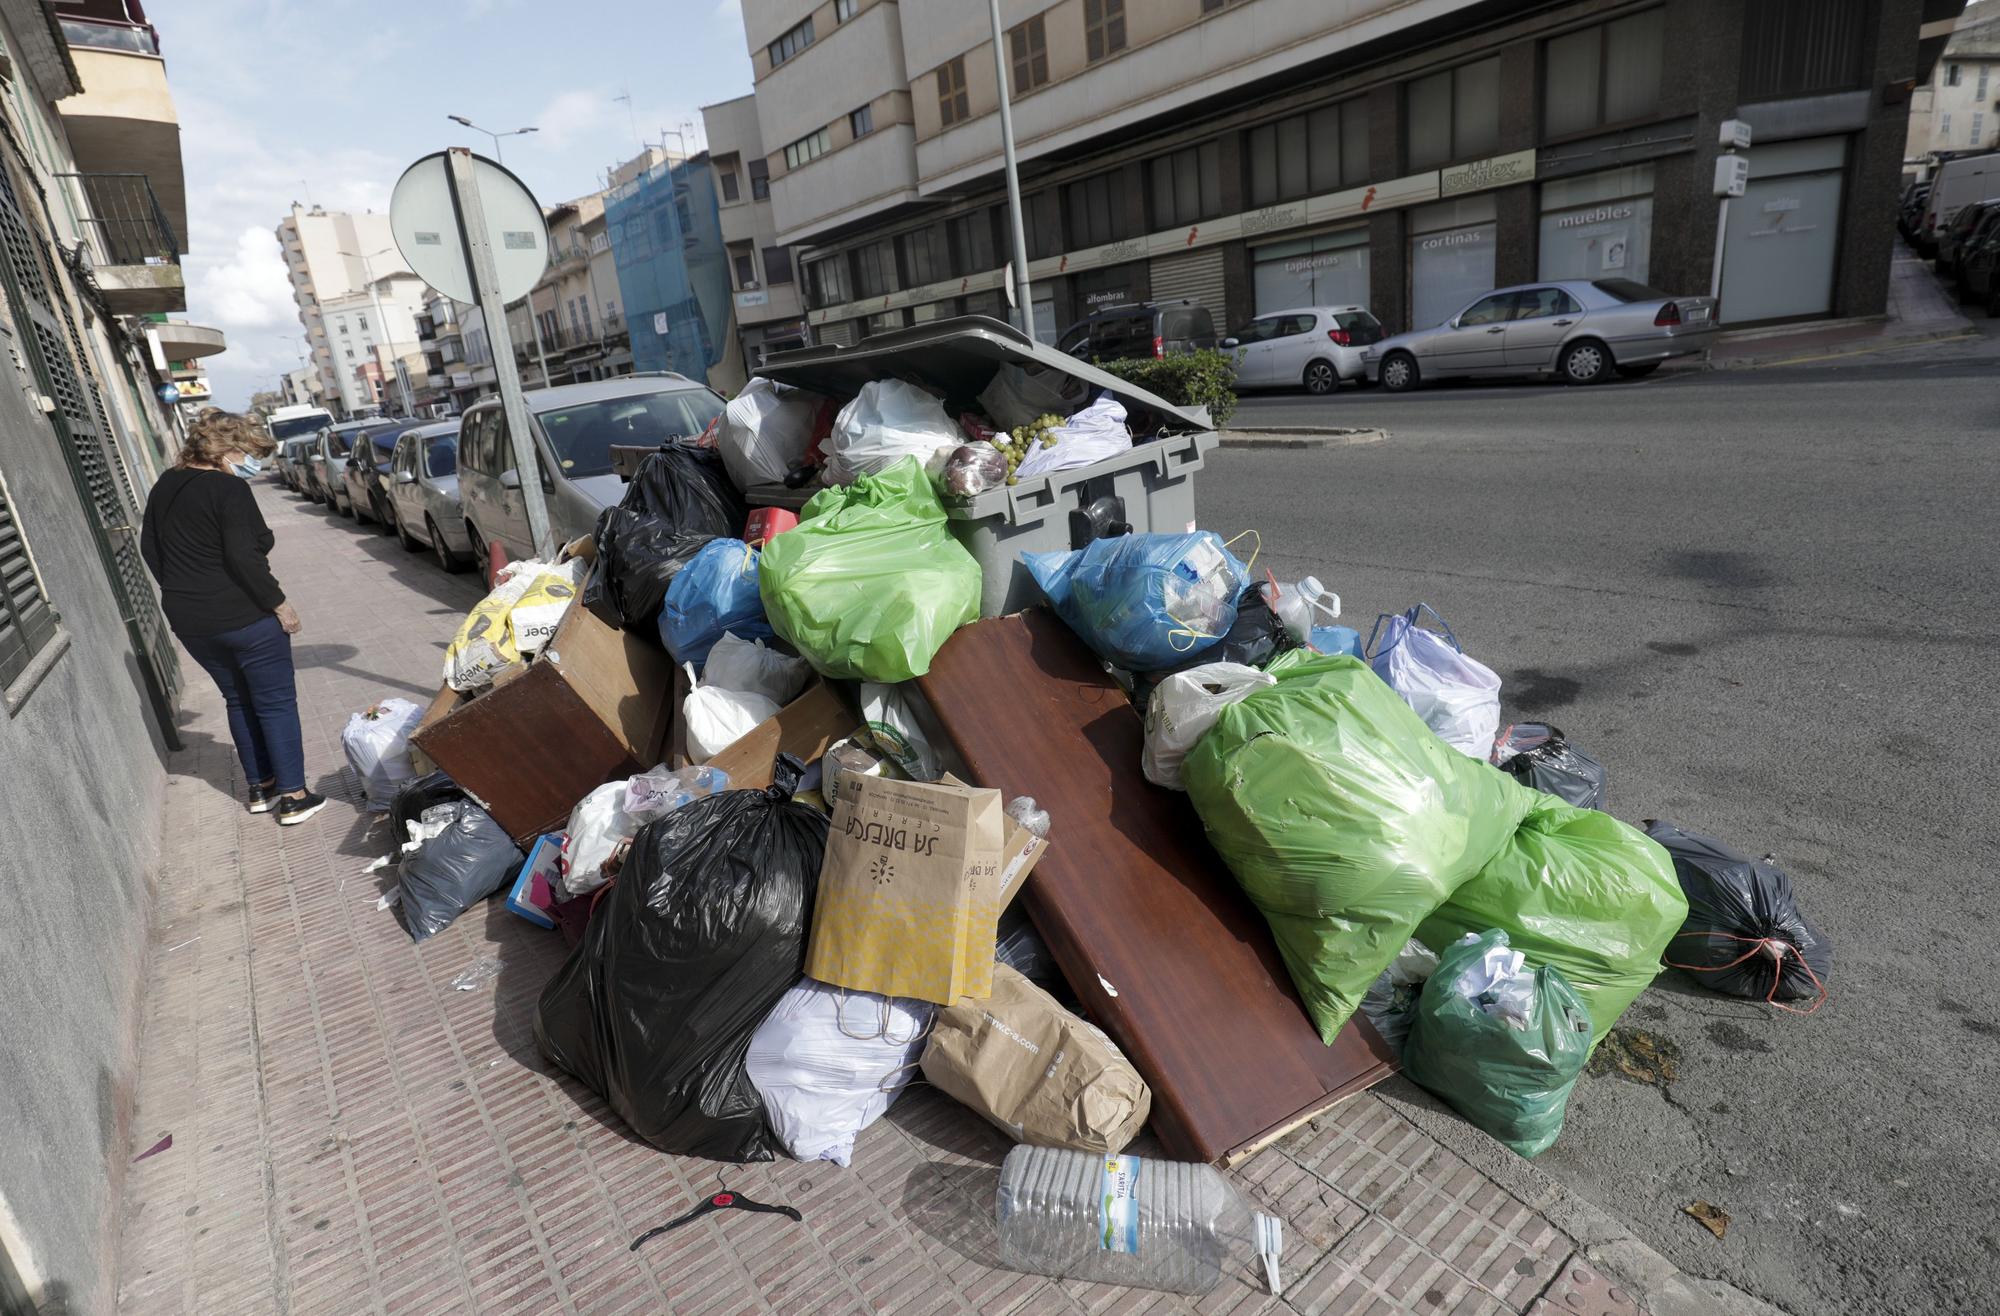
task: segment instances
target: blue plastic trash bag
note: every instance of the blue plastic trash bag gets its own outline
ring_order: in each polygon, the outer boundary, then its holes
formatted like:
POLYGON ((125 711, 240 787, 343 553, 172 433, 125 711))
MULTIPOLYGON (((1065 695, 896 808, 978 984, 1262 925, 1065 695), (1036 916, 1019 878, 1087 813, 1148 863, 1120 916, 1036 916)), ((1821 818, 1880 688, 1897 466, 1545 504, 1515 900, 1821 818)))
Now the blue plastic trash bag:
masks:
POLYGON ((1311 648, 1323 655, 1345 654, 1364 659, 1361 637, 1356 629, 1340 625, 1312 626, 1310 633, 1311 648))
POLYGON ((704 664, 711 648, 727 632, 747 641, 774 639, 774 632, 766 620, 759 589, 758 552, 739 539, 714 538, 672 579, 658 623, 662 642, 677 662, 704 664))
POLYGON ((1205 531, 1180 534, 1133 534, 1096 540, 1077 552, 1024 553, 1021 558, 1057 612, 1100 655, 1118 667, 1134 672, 1149 672, 1175 666, 1216 643, 1233 625, 1248 571, 1215 533, 1205 531))

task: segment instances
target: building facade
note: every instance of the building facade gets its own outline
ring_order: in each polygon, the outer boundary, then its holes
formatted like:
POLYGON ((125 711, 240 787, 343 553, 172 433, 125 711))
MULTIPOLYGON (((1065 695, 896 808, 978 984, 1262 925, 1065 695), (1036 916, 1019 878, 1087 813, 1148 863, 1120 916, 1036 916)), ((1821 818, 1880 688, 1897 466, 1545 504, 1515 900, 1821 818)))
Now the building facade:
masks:
POLYGON ((509 330, 523 382, 530 387, 614 377, 632 372, 633 360, 605 212, 605 193, 599 192, 556 206, 545 213, 551 239, 549 267, 528 297, 508 307, 509 330))
MULTIPOLYGON (((1711 180, 1723 120, 1746 119, 1755 131, 1749 195, 1729 213, 1721 315, 1735 325, 1882 311, 1907 114, 1898 89, 1927 74, 1958 0, 1568 0, 1363 0, 1335 7, 1271 0, 1005 0, 1002 7, 1037 333, 1047 341, 1100 306, 1189 296, 1229 327, 1270 309, 1337 302, 1366 303, 1392 330, 1438 323, 1488 287, 1543 278, 1624 277, 1684 293, 1708 290, 1718 221, 1711 180)), ((1005 271, 1011 241, 999 168, 998 83, 986 7, 974 0, 903 6, 881 0, 744 0, 777 240, 796 245, 815 339, 832 343, 950 313, 1006 314, 1005 271)))
POLYGON ((670 371, 726 387, 731 376, 741 379, 740 351, 731 328, 731 292, 719 221, 714 179, 706 154, 665 161, 611 189, 605 203, 609 237, 635 370, 670 371))
POLYGON ((1960 20, 1927 80, 1912 93, 1905 159, 1906 171, 1919 172, 1932 152, 1990 150, 2000 146, 2000 6, 1984 6, 1997 9, 1991 16, 1981 16, 1978 9, 1968 10, 1960 20))
POLYGON ((754 374, 769 354, 803 346, 811 341, 791 249, 778 241, 770 194, 769 172, 754 96, 745 96, 702 108, 721 231, 731 282, 736 333, 746 372, 754 374))
POLYGON ((316 206, 308 208, 295 203, 276 229, 312 362, 321 374, 323 396, 338 416, 349 416, 360 395, 354 368, 367 360, 350 341, 344 344, 328 324, 326 308, 329 301, 346 306, 358 295, 365 299, 371 284, 399 273, 414 278, 392 239, 387 214, 330 212, 316 206))

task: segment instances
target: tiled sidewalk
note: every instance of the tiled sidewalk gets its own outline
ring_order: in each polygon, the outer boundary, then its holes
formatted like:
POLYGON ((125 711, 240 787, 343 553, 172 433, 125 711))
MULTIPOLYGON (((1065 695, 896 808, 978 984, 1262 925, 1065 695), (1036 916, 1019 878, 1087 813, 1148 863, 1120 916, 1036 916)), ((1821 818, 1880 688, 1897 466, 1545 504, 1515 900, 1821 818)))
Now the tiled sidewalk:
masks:
POLYGON ((430 561, 260 483, 259 497, 279 540, 274 565, 306 623, 298 647, 310 782, 337 801, 309 825, 287 830, 245 812, 218 696, 191 665, 185 735, 169 789, 133 1154, 170 1134, 173 1146, 129 1167, 119 1306, 133 1313, 546 1313, 1185 1312, 1530 1313, 1638 1311, 1581 1262, 1573 1241, 1371 1095, 1353 1101, 1259 1156, 1238 1176, 1249 1193, 1287 1221, 1284 1301, 1267 1298, 1248 1270, 1200 1300, 997 1271, 991 1198, 1007 1142, 974 1114, 919 1086, 861 1138, 853 1169, 785 1161, 746 1168, 665 1155, 632 1138, 594 1095, 548 1071, 531 1041, 533 1003, 562 958, 561 942, 489 903, 420 947, 375 902, 389 879, 361 870, 393 846, 385 826, 363 811, 338 743, 347 715, 381 696, 428 697, 448 634, 479 593, 475 576, 443 576, 430 561), (722 1186, 801 1209, 806 1220, 722 1212, 631 1252, 629 1242, 722 1186), (500 975, 456 991, 456 976, 490 959, 500 975))

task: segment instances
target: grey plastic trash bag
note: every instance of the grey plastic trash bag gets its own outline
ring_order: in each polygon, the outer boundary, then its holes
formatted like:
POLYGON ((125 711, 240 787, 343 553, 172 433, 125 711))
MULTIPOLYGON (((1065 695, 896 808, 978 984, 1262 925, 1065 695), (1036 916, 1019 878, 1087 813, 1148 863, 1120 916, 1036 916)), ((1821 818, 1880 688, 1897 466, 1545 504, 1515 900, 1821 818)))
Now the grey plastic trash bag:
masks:
POLYGON ((419 820, 425 825, 445 821, 447 826, 402 860, 400 867, 400 907, 406 928, 418 943, 444 930, 461 913, 509 886, 525 858, 505 832, 483 809, 463 799, 426 809, 419 820))

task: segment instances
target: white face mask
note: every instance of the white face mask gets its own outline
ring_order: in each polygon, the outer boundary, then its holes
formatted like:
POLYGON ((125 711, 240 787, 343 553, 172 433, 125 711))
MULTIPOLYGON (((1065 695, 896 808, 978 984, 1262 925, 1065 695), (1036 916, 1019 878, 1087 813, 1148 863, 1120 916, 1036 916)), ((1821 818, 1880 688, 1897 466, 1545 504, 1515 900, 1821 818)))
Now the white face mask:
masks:
POLYGON ((234 474, 245 479, 251 479, 262 471, 261 462, 252 455, 238 453, 235 460, 230 462, 228 468, 234 474))

